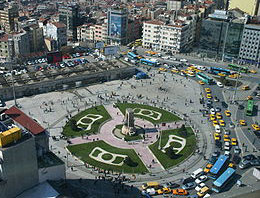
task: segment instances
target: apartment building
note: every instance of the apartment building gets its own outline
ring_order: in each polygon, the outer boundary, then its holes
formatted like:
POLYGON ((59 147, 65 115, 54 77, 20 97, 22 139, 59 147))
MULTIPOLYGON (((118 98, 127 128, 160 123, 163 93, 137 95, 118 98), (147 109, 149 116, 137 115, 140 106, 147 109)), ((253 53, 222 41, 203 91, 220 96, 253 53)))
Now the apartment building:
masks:
POLYGON ((252 64, 259 66, 260 66, 260 24, 246 24, 243 31, 242 41, 241 42, 239 54, 239 60, 242 62, 252 64))
POLYGON ((15 30, 15 17, 16 19, 19 15, 18 11, 18 7, 17 5, 14 5, 10 6, 1 10, 0 11, 0 29, 8 33, 9 33, 15 30))
POLYGON ((156 20, 152 20, 154 21, 150 21, 144 22, 143 27, 143 47, 147 48, 151 48, 157 50, 167 52, 173 54, 185 52, 189 51, 192 46, 193 40, 194 42, 194 37, 191 24, 186 23, 183 21, 177 20, 170 24, 171 23, 168 24, 164 22, 156 20))
POLYGON ((84 42, 86 41, 97 42, 102 41, 106 43, 107 41, 107 23, 105 22, 101 24, 85 24, 77 28, 77 37, 78 41, 84 42))
POLYGON ((5 59, 9 57, 8 41, 8 34, 7 34, 2 31, 1 33, 0 31, 0 57, 1 59, 5 59))
POLYGON ((67 44, 67 28, 64 23, 58 22, 53 22, 51 23, 47 23, 46 28, 46 37, 48 37, 56 41, 57 50, 58 49, 60 49, 60 47, 68 45, 67 44))

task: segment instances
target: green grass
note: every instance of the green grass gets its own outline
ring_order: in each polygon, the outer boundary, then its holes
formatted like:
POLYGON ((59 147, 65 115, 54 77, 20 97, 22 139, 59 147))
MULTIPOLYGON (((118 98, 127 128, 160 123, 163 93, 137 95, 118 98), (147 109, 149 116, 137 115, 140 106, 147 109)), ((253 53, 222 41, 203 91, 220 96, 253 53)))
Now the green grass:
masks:
MULTIPOLYGON (((104 106, 100 105, 102 106, 98 106, 87 109, 86 110, 79 113, 70 119, 68 123, 64 126, 63 130, 63 134, 68 137, 72 137, 81 136, 81 135, 97 133, 100 125, 111 118, 110 116, 104 107, 104 106), (70 125, 70 121, 73 119, 77 121, 81 118, 87 115, 88 114, 94 114, 101 115, 104 117, 94 122, 91 129, 87 131, 85 130, 81 130, 81 129, 77 131, 71 129, 70 125)), ((86 127, 85 125, 77 125, 79 126, 86 127)), ((89 116, 95 118, 97 117, 89 116)))
POLYGON ((186 139, 186 145, 183 150, 179 153, 178 154, 179 156, 175 159, 170 159, 165 153, 158 149, 159 144, 159 140, 158 140, 153 144, 149 146, 149 148, 160 162, 165 169, 167 169, 173 166, 178 164, 183 161, 192 154, 195 149, 196 145, 196 139, 194 134, 191 128, 187 128, 187 137, 184 137, 181 132, 181 129, 168 130, 162 131, 161 146, 163 147, 167 144, 169 137, 169 135, 176 135, 182 137, 186 139))
MULTIPOLYGON (((69 146, 67 147, 69 151, 83 161, 93 166, 98 167, 102 169, 108 170, 112 170, 117 172, 126 173, 147 173, 148 171, 144 164, 143 164, 141 160, 133 149, 123 149, 111 146, 103 141, 95 141, 97 142, 93 142, 82 144, 69 146), (95 147, 99 147, 105 150, 106 151, 117 154, 121 154, 129 156, 133 161, 138 163, 138 167, 131 167, 125 164, 121 166, 116 166, 103 163, 100 162, 93 159, 88 156, 95 147)), ((123 159, 121 157, 114 159, 115 163, 120 163, 123 159)))
POLYGON ((119 157, 117 156, 113 162, 115 164, 119 164, 125 159, 123 157, 119 157))
POLYGON ((107 160, 111 160, 113 157, 111 154, 107 153, 102 155, 102 159, 107 160))
MULTIPOLYGON (((157 124, 165 122, 171 122, 181 120, 180 118, 172 113, 156 107, 154 107, 147 105, 140 104, 124 103, 117 103, 117 106, 124 115, 125 115, 125 113, 127 108, 136 108, 147 109, 152 110, 158 112, 162 114, 161 118, 159 120, 155 120, 146 116, 142 115, 139 115, 135 114, 135 117, 141 118, 145 120, 147 120, 154 124, 157 124)), ((148 112, 144 111, 143 110, 144 114, 148 112)), ((150 115, 153 117, 155 116, 150 115)))

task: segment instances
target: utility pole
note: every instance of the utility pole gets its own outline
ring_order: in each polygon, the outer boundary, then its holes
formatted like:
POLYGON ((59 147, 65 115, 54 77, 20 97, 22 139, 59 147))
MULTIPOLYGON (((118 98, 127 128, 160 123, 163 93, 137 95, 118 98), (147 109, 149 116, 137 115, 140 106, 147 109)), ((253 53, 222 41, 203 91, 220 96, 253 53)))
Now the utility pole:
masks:
POLYGON ((235 98, 237 90, 238 79, 240 75, 241 67, 239 67, 238 75, 236 79, 235 89, 234 92, 232 102, 233 104, 235 102, 235 98))

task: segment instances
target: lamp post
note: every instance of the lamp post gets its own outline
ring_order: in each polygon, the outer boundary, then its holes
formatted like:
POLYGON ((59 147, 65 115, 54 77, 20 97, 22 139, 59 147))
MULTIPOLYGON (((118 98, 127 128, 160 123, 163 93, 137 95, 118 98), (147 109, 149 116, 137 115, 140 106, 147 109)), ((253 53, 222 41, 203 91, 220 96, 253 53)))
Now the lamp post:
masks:
POLYGON ((235 87, 234 94, 233 93, 232 103, 236 102, 235 101, 235 98, 237 90, 238 79, 241 71, 241 67, 239 67, 238 75, 237 75, 235 87))

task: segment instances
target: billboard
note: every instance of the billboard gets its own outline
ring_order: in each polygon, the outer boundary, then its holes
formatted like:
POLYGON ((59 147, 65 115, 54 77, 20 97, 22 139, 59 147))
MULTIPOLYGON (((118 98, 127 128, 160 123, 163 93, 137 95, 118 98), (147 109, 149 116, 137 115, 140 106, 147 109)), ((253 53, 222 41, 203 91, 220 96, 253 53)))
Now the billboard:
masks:
POLYGON ((47 61, 50 65, 50 63, 62 62, 62 53, 58 51, 54 51, 56 52, 51 52, 47 53, 47 61))
POLYGON ((109 32, 111 37, 115 37, 119 38, 126 37, 126 28, 127 18, 123 16, 113 15, 111 15, 110 18, 110 25, 109 32))
POLYGON ((98 42, 95 44, 95 48, 99 49, 104 47, 104 42, 98 42))
POLYGON ((110 55, 115 55, 116 54, 118 50, 118 46, 107 46, 109 47, 105 47, 104 50, 104 54, 105 56, 110 55))

